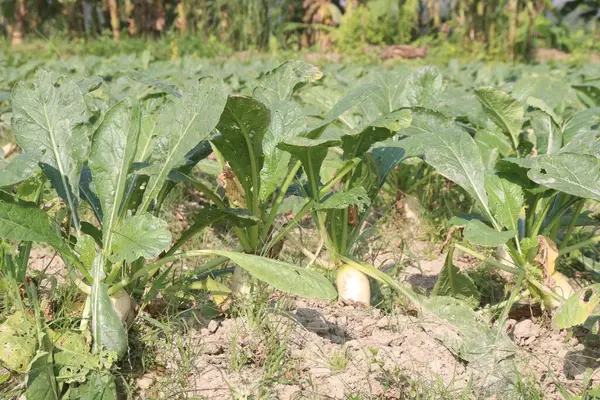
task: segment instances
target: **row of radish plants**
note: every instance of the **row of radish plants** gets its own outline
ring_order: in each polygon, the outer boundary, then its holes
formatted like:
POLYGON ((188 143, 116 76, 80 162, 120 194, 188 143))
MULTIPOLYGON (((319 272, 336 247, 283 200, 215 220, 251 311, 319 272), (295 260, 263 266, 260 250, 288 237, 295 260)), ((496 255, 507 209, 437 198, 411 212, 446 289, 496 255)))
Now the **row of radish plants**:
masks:
MULTIPOLYGON (((439 103, 443 92, 450 90, 437 67, 423 67, 406 76, 387 75, 386 79, 355 85, 343 95, 321 83, 322 70, 303 62, 291 61, 261 75, 247 95, 236 95, 220 78, 202 77, 181 88, 134 70, 126 75, 145 89, 107 104, 103 93, 110 93, 111 83, 95 77, 78 81, 40 69, 31 83, 16 83, 10 95, 11 128, 21 153, 0 163, 0 271, 4 295, 11 300, 0 326, 0 363, 11 372, 0 376, 2 382, 23 377, 27 399, 114 399, 118 395, 112 370, 128 348, 128 330, 159 291, 185 292, 208 291, 215 299, 245 297, 260 283, 297 296, 371 304, 370 281, 393 288, 423 314, 455 328, 456 336, 439 338, 456 356, 509 377, 515 347, 501 328, 513 303, 527 297, 552 311, 557 328, 582 325, 597 334, 598 285, 577 289, 556 268, 562 259, 575 253, 589 269, 597 268, 598 218, 592 213, 600 198, 600 146, 598 88, 590 83, 576 85, 581 97, 577 107, 551 106, 542 98, 511 93, 489 86, 465 89, 478 114, 439 103), (389 185, 400 173, 418 171, 438 175, 458 185, 473 205, 469 214, 457 215, 449 221, 446 264, 430 297, 422 296, 362 259, 357 245, 384 185, 389 185), (33 245, 53 249, 64 261, 67 279, 81 291, 82 309, 76 325, 55 327, 40 308, 40 279, 32 279, 28 265, 33 245), (461 251, 514 276, 509 296, 498 304, 483 304, 475 283, 454 265, 452 256, 461 251), (288 233, 308 218, 319 233, 326 256, 308 265, 292 265, 277 259, 288 233), (165 201, 178 184, 202 191, 205 203, 188 228, 175 236, 161 214, 165 201), (190 248, 189 241, 216 223, 229 226, 236 239, 236 247, 229 250, 190 248), (199 162, 214 154, 221 171, 219 187, 208 185, 194 174, 199 162), (206 260, 191 273, 176 275, 174 265, 189 258, 206 260), (231 270, 233 275, 229 285, 206 276, 209 271, 231 270), (312 264, 337 271, 331 280, 312 264), (293 217, 285 219, 291 198, 296 205, 293 217), (325 160, 333 161, 334 168, 323 168, 325 160)), ((419 181, 411 190, 420 191, 419 181)))

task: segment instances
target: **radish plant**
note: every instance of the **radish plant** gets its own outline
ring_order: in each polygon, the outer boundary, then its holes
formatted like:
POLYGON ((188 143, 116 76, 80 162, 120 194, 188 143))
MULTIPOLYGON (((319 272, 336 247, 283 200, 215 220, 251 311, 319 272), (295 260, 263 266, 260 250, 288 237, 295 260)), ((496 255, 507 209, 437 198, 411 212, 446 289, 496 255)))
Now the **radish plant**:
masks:
MULTIPOLYGON (((578 115, 587 111, 580 111, 569 116, 560 116, 542 100, 530 97, 525 100, 525 105, 498 89, 483 87, 474 91, 488 119, 486 126, 480 126, 470 121, 466 124, 445 127, 400 141, 413 154, 419 154, 440 174, 462 187, 476 202, 476 212, 453 218, 452 224, 460 228, 468 242, 483 247, 499 247, 500 260, 489 258, 462 244, 455 244, 456 248, 498 268, 516 275, 516 285, 508 301, 509 306, 518 298, 533 296, 547 307, 555 308, 574 292, 567 279, 554 268, 558 258, 599 240, 597 236, 582 239, 576 232, 578 225, 597 226, 597 222, 589 218, 585 212, 587 203, 600 201, 600 140, 597 131, 592 129, 593 121, 579 121, 578 115), (468 131, 475 132, 474 137, 468 131)), ((440 291, 435 294, 462 297, 468 292, 472 300, 478 299, 472 283, 467 279, 460 285, 437 281, 440 291)), ((443 271, 439 279, 450 279, 449 271, 443 271)), ((450 261, 445 268, 455 268, 450 261)))
MULTIPOLYGON (((243 135, 239 129, 260 136, 269 125, 269 114, 260 113, 264 106, 244 97, 230 97, 226 86, 218 79, 206 77, 184 91, 166 96, 122 100, 109 109, 96 124, 91 125, 82 91, 72 80, 41 71, 32 88, 20 82, 12 91, 12 126, 16 140, 23 152, 1 171, 2 186, 17 189, 2 194, 0 200, 0 237, 19 242, 19 253, 12 268, 15 283, 24 281, 32 241, 49 245, 59 253, 67 265, 69 278, 86 296, 81 322, 81 332, 91 331, 91 350, 105 365, 123 356, 127 350, 127 328, 134 318, 136 294, 155 284, 160 286, 164 280, 164 273, 153 279, 162 266, 182 258, 204 256, 216 256, 229 260, 253 276, 283 291, 309 297, 334 298, 336 293, 330 282, 320 274, 254 254, 253 248, 259 239, 256 213, 261 211, 259 186, 255 186, 257 175, 241 176, 250 191, 248 201, 254 214, 226 208, 213 196, 217 207, 202 212, 192 230, 196 230, 208 218, 208 224, 225 217, 238 229, 245 253, 216 250, 196 250, 177 252, 181 239, 171 247, 172 236, 165 221, 159 217, 160 206, 175 180, 188 175, 191 166, 209 153, 206 141, 211 138, 215 129, 225 135, 243 135), (43 190, 50 187, 54 189, 60 201, 51 214, 40 208, 43 190), (37 185, 33 195, 21 196, 18 184, 27 178, 37 185), (85 202, 93 212, 82 213, 85 202), (251 117, 249 123, 239 112, 251 117), (239 117, 243 124, 235 125, 239 117)), ((51 356, 32 360, 28 370, 30 375, 44 374, 47 385, 39 391, 47 398, 60 398, 71 389, 51 373, 58 367, 51 356), (41 373, 36 363, 44 363, 41 373)), ((285 166, 274 161, 270 189, 265 189, 265 198, 271 195, 285 166)), ((43 346, 44 335, 36 314, 38 352, 49 351, 43 346)), ((276 95, 281 81, 276 81, 262 89, 265 97, 276 95)), ((240 153, 222 151, 234 166, 240 153)), ((93 385, 102 384, 102 378, 90 376, 93 385)), ((251 142, 244 142, 244 148, 253 149, 251 142)), ((252 172, 260 170, 254 159, 252 172)), ((236 136, 229 144, 237 145, 236 136)))

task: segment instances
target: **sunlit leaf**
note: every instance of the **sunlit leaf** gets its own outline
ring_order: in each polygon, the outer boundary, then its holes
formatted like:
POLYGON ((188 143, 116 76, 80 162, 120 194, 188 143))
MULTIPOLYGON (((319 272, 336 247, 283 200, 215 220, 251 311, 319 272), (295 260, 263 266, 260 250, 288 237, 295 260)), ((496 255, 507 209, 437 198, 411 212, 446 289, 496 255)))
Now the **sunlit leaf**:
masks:
POLYGON ((519 102, 503 91, 490 87, 482 87, 475 90, 475 93, 488 117, 499 127, 511 137, 514 146, 517 147, 519 140, 519 136, 523 122, 524 112, 524 108, 519 102))
POLYGON ((125 261, 130 263, 141 257, 148 259, 153 258, 157 256, 171 244, 171 234, 167 226, 167 222, 148 213, 138 215, 127 217, 118 227, 114 234, 113 241, 112 252, 109 256, 109 260, 114 263, 125 261))

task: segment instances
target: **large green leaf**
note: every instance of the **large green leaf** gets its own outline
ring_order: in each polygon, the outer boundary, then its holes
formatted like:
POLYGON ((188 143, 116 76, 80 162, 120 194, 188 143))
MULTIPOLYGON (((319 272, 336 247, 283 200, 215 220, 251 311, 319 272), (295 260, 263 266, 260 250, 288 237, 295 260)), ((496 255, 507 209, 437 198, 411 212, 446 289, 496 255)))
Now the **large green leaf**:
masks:
POLYGON ((562 152, 551 156, 545 156, 536 158, 533 167, 528 173, 528 177, 535 182, 542 185, 579 197, 592 199, 600 201, 600 159, 592 155, 584 154, 562 152))
POLYGON ((12 93, 12 102, 13 114, 11 124, 17 142, 25 153, 43 154, 40 163, 59 194, 67 203, 73 214, 75 226, 78 226, 78 219, 76 215, 79 178, 80 171, 89 147, 88 133, 82 124, 87 120, 86 106, 82 93, 75 82, 67 78, 58 83, 56 78, 51 73, 40 71, 32 89, 23 83, 17 84, 12 93))
POLYGON ((151 167, 143 171, 150 176, 140 209, 144 211, 148 209, 151 202, 155 199, 168 176, 171 170, 182 165, 186 162, 185 156, 189 150, 208 137, 216 126, 227 101, 228 90, 221 80, 209 77, 201 79, 198 84, 187 89, 181 98, 175 99, 166 105, 162 110, 157 129, 159 135, 156 139, 156 144, 150 158, 151 167))
POLYGON ((337 139, 310 139, 303 137, 295 137, 286 139, 278 144, 278 147, 284 151, 288 152, 293 156, 301 161, 303 167, 309 179, 318 182, 320 175, 320 170, 329 148, 341 144, 341 141, 337 139))
POLYGON ((496 327, 490 329, 490 322, 484 318, 463 301, 448 296, 433 296, 429 298, 420 298, 419 304, 425 320, 423 326, 430 335, 438 340, 456 356, 468 363, 470 368, 477 373, 481 387, 485 389, 486 394, 496 394, 502 391, 508 391, 513 385, 517 384, 517 367, 513 360, 517 348, 504 331, 500 330, 496 327))
POLYGON ((425 148, 425 160, 437 170, 443 176, 459 185, 464 189, 486 209, 488 205, 488 200, 484 185, 485 174, 485 170, 479 150, 473 139, 466 132, 456 129, 452 129, 433 134, 427 141, 427 145, 425 148))
POLYGON ((451 128, 454 123, 452 118, 450 118, 439 112, 421 107, 411 107, 411 125, 402 131, 402 135, 414 135, 424 133, 434 133, 451 128))
POLYGON ((47 243, 56 248, 60 248, 64 247, 64 243, 61 237, 55 230, 51 228, 51 222, 47 215, 32 203, 21 202, 7 195, 0 194, 0 237, 7 239, 14 240, 40 242, 47 243))
POLYGON ((279 261, 259 256, 234 252, 214 250, 207 250, 202 252, 228 258, 236 264, 258 279, 265 282, 279 290, 304 297, 326 299, 334 299, 337 295, 336 291, 330 281, 320 273, 279 261))
POLYGON ((582 129, 572 137, 568 144, 561 148, 559 152, 586 154, 593 155, 600 158, 600 130, 590 130, 582 129))
POLYGON ((500 128, 510 135, 515 149, 518 145, 518 140, 523 122, 524 112, 524 108, 519 102, 503 91, 490 87, 476 88, 475 93, 488 117, 500 128))
POLYGON ((520 212, 525 200, 522 188, 517 184, 496 175, 488 175, 485 179, 485 186, 488 196, 490 210, 496 219, 501 225, 509 230, 513 230, 517 229, 520 212))
POLYGON ((495 247, 496 246, 503 245, 517 234, 517 230, 502 231, 498 231, 490 227, 481 221, 476 219, 472 219, 467 224, 464 231, 465 238, 474 243, 481 246, 495 247))
POLYGON ((398 142, 387 141, 372 149, 370 152, 372 158, 375 162, 378 168, 379 182, 379 187, 382 187, 388 174, 406 157, 406 153, 404 149, 398 146, 398 142))
POLYGON ((52 356, 53 355, 47 352, 39 351, 35 358, 31 363, 27 380, 26 400, 60 400, 59 390, 53 368, 52 356))
POLYGON ((287 172, 290 159, 290 155, 277 147, 277 144, 286 138, 298 136, 306 129, 306 124, 304 115, 301 109, 296 103, 285 101, 273 102, 269 107, 270 111, 270 122, 262 143, 262 149, 264 157, 263 165, 260 174, 261 179, 260 194, 260 198, 264 200, 275 191, 277 187, 283 180, 287 172))
POLYGON ((126 100, 117 104, 107 112, 103 121, 97 129, 93 137, 92 146, 89 158, 89 164, 96 190, 101 206, 103 218, 102 224, 103 230, 103 246, 108 256, 111 252, 114 233, 120 220, 129 170, 135 157, 140 129, 140 111, 138 105, 126 100))
POLYGON ((419 69, 409 76, 405 88, 404 93, 405 101, 407 106, 429 108, 434 109, 439 102, 444 88, 442 76, 438 68, 430 66, 426 66, 419 69))
POLYGON ((5 160, 0 161, 0 187, 10 186, 21 182, 35 175, 39 169, 39 162, 42 157, 42 153, 20 153, 9 162, 3 161, 5 160))
POLYGON ((359 156, 370 149, 373 144, 380 142, 391 137, 401 129, 409 126, 411 122, 411 114, 410 110, 402 109, 387 114, 370 123, 367 127, 349 133, 342 136, 342 148, 344 152, 344 159, 350 159, 359 156))
POLYGON ((92 371, 88 376, 85 382, 70 391, 70 399, 75 400, 117 400, 118 398, 116 384, 114 376, 110 372, 92 371))
POLYGON ((166 106, 167 102, 165 95, 146 98, 140 103, 140 110, 142 115, 138 143, 135 158, 135 163, 142 163, 148 161, 154 149, 156 138, 160 133, 161 125, 159 124, 163 110, 166 106))
POLYGON ((112 252, 108 258, 111 262, 115 263, 123 261, 130 263, 141 257, 148 259, 153 258, 157 256, 171 244, 171 234, 168 229, 167 222, 148 213, 141 214, 128 217, 119 225, 114 233, 112 244, 112 252))
POLYGON ((600 127, 600 107, 593 107, 595 108, 590 108, 579 111, 572 115, 565 123, 562 129, 563 133, 564 143, 568 143, 572 138, 582 130, 599 129, 600 127))
POLYGON ((431 294, 434 296, 450 296, 462 300, 474 308, 480 305, 481 296, 472 280, 466 275, 462 274, 458 268, 453 264, 453 258, 454 248, 452 247, 447 254, 444 266, 440 272, 436 283, 431 294))
POLYGON ((527 105, 538 109, 552 118, 553 122, 557 125, 562 125, 562 118, 559 117, 552 108, 552 107, 547 104, 544 100, 534 97, 528 97, 526 100, 527 105))
POLYGON ((119 358, 125 354, 128 346, 127 333, 116 311, 115 310, 108 294, 108 286, 102 281, 105 277, 103 268, 104 258, 102 254, 98 254, 95 259, 93 264, 92 273, 93 283, 91 289, 90 299, 91 309, 91 323, 93 343, 93 349, 96 354, 105 351, 114 352, 119 358))
POLYGON ((28 371, 28 366, 35 356, 38 345, 37 336, 35 333, 35 323, 32 317, 27 314, 16 312, 7 318, 0 326, 0 363, 10 370, 20 373, 24 373, 28 371))
POLYGON ((258 178, 262 164, 263 140, 270 122, 270 112, 266 106, 253 98, 241 96, 230 96, 218 123, 217 128, 222 136, 215 138, 214 143, 227 162, 246 191, 248 196, 250 189, 259 191, 259 188, 253 188, 254 184, 253 177, 258 178))
POLYGON ((312 138, 318 138, 327 127, 331 123, 339 119, 348 127, 352 129, 356 127, 350 120, 345 118, 344 114, 368 100, 374 95, 376 94, 380 87, 376 84, 364 84, 351 91, 341 99, 331 108, 317 127, 307 134, 307 137, 312 138))
POLYGON ((558 152, 562 145, 562 132, 549 114, 541 111, 536 111, 531 114, 531 122, 530 122, 536 137, 536 148, 539 154, 552 154, 558 152))
POLYGON ((287 61, 263 76, 259 81, 253 93, 254 97, 258 100, 269 106, 273 102, 291 100, 292 95, 295 90, 307 83, 316 81, 322 77, 322 73, 320 69, 302 61, 287 61))

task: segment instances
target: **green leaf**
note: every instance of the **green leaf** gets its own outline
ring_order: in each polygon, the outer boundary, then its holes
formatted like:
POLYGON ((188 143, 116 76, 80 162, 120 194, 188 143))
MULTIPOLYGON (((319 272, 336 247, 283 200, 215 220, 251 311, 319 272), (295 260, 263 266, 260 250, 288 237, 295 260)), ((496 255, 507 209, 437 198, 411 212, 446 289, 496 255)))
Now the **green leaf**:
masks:
POLYGON ((108 288, 106 284, 102 282, 105 277, 103 269, 103 264, 104 258, 102 254, 98 254, 95 259, 93 264, 92 273, 93 283, 91 289, 90 299, 91 307, 91 321, 93 344, 93 352, 98 353, 105 351, 114 352, 119 358, 125 354, 128 346, 127 333, 116 311, 115 310, 108 294, 108 288))
POLYGON ((351 91, 336 103, 329 111, 319 125, 306 135, 309 138, 315 139, 321 135, 328 125, 337 120, 340 119, 348 126, 353 129, 355 126, 342 116, 350 110, 358 106, 375 95, 380 88, 380 86, 376 84, 364 84, 351 91))
POLYGON ((225 222, 237 227, 247 227, 255 225, 260 222, 260 219, 251 215, 246 209, 226 208, 220 208, 212 206, 206 206, 197 214, 193 225, 183 232, 176 244, 169 250, 169 254, 171 254, 180 247, 188 240, 208 226, 221 222, 225 222))
POLYGON ((206 250, 205 253, 224 257, 228 258, 256 278, 267 283, 277 289, 281 291, 309 298, 332 299, 336 298, 337 294, 331 282, 320 273, 279 261, 255 255, 225 251, 213 250, 206 250))
POLYGON ((552 118, 553 122, 557 125, 562 125, 562 119, 555 112, 544 100, 534 97, 528 97, 526 100, 526 104, 531 107, 537 108, 552 118))
POLYGON ((300 160, 309 180, 318 182, 320 175, 320 170, 329 148, 341 144, 341 141, 337 139, 310 139, 303 137, 296 137, 287 139, 278 144, 278 148, 289 153, 294 157, 300 160))
POLYGON ((475 89, 475 94, 482 105, 485 112, 492 121, 505 132, 509 134, 512 140, 515 149, 518 145, 520 132, 523 122, 524 112, 524 108, 519 102, 503 91, 490 87, 483 87, 475 89))
POLYGON ((59 85, 51 73, 40 71, 32 89, 22 82, 16 85, 12 93, 13 114, 11 123, 15 138, 24 153, 43 154, 40 163, 59 194, 66 201, 75 218, 73 222, 78 228, 78 220, 76 216, 79 175, 89 147, 89 139, 83 124, 87 119, 85 102, 79 88, 75 82, 65 77, 59 85))
POLYGON ((47 243, 56 248, 61 248, 65 247, 62 239, 58 233, 51 226, 51 222, 47 215, 32 203, 27 203, 19 201, 7 195, 0 194, 0 237, 12 240, 29 241, 47 243))
POLYGON ((510 155, 513 151, 511 144, 507 137, 498 131, 494 131, 487 129, 481 129, 476 132, 474 139, 478 144, 483 143, 489 148, 496 149, 499 155, 506 156, 510 155))
POLYGON ((454 248, 452 247, 448 252, 443 269, 439 273, 437 281, 432 292, 432 296, 447 296, 459 299, 470 305, 474 308, 478 307, 481 300, 481 296, 470 277, 461 273, 459 269, 453 264, 453 258, 454 248))
POLYGON ((536 148, 539 154, 552 154, 558 152, 562 145, 562 132, 553 120, 551 116, 541 111, 536 111, 531 114, 531 125, 537 140, 536 148))
POLYGON ((588 318, 600 303, 600 297, 598 293, 600 289, 600 284, 594 284, 578 291, 572 295, 562 304, 553 317, 553 325, 559 329, 564 329, 583 324, 588 318))
POLYGON ((298 136, 303 133, 306 128, 305 118, 301 108, 296 103, 290 102, 280 101, 272 103, 269 107, 270 111, 270 124, 264 136, 262 145, 263 149, 264 160, 262 168, 260 172, 261 183, 260 188, 260 199, 265 200, 272 194, 283 180, 288 170, 288 166, 290 159, 290 154, 281 150, 277 146, 280 142, 286 138, 298 136))
POLYGON ((52 355, 48 352, 38 351, 37 355, 30 365, 27 380, 26 400, 60 400, 59 391, 53 369, 52 355))
POLYGON ((600 106, 600 87, 590 84, 586 84, 584 85, 573 85, 572 87, 578 91, 580 96, 585 103, 590 107, 596 107, 600 106))
POLYGON ((411 107, 411 122, 410 126, 403 130, 401 134, 409 136, 424 133, 434 133, 446 130, 452 127, 454 123, 452 119, 439 112, 421 107, 411 107))
POLYGON ((129 170, 133 162, 136 151, 140 129, 140 111, 138 105, 125 100, 117 104, 107 112, 103 121, 94 134, 89 159, 89 164, 96 190, 101 206, 103 218, 102 224, 104 248, 108 256, 111 252, 115 232, 121 216, 123 203, 129 170))
POLYGON ((263 104, 252 98, 241 96, 229 96, 225 108, 218 123, 217 128, 222 135, 214 140, 215 145, 226 160, 244 188, 248 197, 250 190, 259 190, 259 188, 253 188, 254 184, 253 177, 256 173, 257 179, 262 164, 263 140, 270 122, 270 113, 268 108, 263 104))
POLYGON ((362 212, 372 203, 365 188, 361 186, 358 186, 342 192, 338 192, 325 199, 323 202, 318 205, 318 209, 332 210, 335 209, 345 209, 352 205, 356 206, 362 212))
MULTIPOLYGON (((91 171, 87 165, 84 165, 81 172, 79 188, 80 190, 80 197, 88 202, 91 207, 98 222, 102 225, 103 216, 101 203, 96 192, 95 185, 92 180, 92 175, 91 171)), ((81 221, 82 227, 87 222, 81 221)))
POLYGON ((186 90, 181 98, 175 99, 163 108, 158 124, 157 130, 159 134, 156 145, 149 160, 152 165, 145 172, 150 176, 140 210, 145 212, 158 194, 171 170, 185 164, 187 152, 203 140, 207 139, 217 124, 225 106, 227 99, 228 90, 221 80, 209 77, 201 79, 198 84, 186 90))
POLYGON ((411 115, 410 110, 403 109, 395 111, 383 116, 372 122, 366 127, 344 135, 341 137, 342 141, 342 148, 344 152, 344 159, 350 159, 361 155, 370 149, 373 144, 380 142, 393 136, 398 131, 409 126, 411 122, 411 115))
POLYGON ((140 108, 142 116, 141 120, 139 138, 135 158, 135 163, 141 163, 149 161, 151 155, 154 149, 156 139, 161 133, 161 127, 160 123, 163 112, 170 112, 169 110, 165 111, 167 101, 166 96, 163 95, 159 96, 154 96, 146 98, 140 103, 140 108))
POLYGON ((130 263, 141 257, 148 259, 153 258, 157 256, 171 244, 171 234, 168 228, 167 222, 148 213, 141 214, 128 217, 120 224, 114 234, 112 252, 108 258, 111 262, 116 263, 123 261, 130 263))
POLYGON ((0 187, 10 186, 21 182, 34 176, 39 169, 39 162, 42 157, 42 155, 38 153, 20 153, 9 162, 0 161, 0 187))
POLYGON ((600 130, 582 130, 575 134, 569 142, 569 143, 560 149, 559 153, 576 153, 593 155, 600 158, 600 130))
POLYGON ((518 227, 518 221, 521 209, 525 203, 524 194, 522 188, 517 184, 496 175, 488 175, 485 179, 485 186, 488 196, 490 210, 496 219, 501 225, 509 230, 516 230, 518 227))
POLYGON ((467 224, 464 232, 465 238, 475 244, 483 246, 494 247, 504 244, 517 234, 517 230, 498 231, 490 227, 481 221, 476 219, 473 219, 467 224))
POLYGON ((388 174, 402 161, 407 157, 404 149, 398 146, 387 145, 387 144, 373 148, 370 153, 378 168, 379 182, 379 187, 382 187, 388 174))
POLYGON ((0 325, 0 363, 10 370, 20 373, 24 373, 28 371, 28 366, 35 356, 38 343, 35 333, 34 322, 30 316, 25 317, 22 313, 17 312, 8 317, 4 323, 0 325))
POLYGON ((427 142, 427 147, 425 147, 425 158, 426 162, 433 166, 440 174, 459 185, 464 189, 486 209, 488 205, 488 200, 484 185, 485 174, 485 170, 479 150, 473 139, 466 132, 456 129, 449 130, 433 134, 427 142))
POLYGON ((95 241, 93 237, 89 235, 83 235, 79 237, 75 246, 75 250, 82 262, 90 271, 94 260, 96 256, 95 241))
POLYGON ((472 369, 478 373, 483 388, 488 388, 488 394, 502 388, 497 386, 509 387, 516 384, 517 377, 515 371, 516 367, 512 359, 517 351, 517 347, 508 337, 506 333, 495 328, 490 329, 490 322, 474 311, 469 305, 458 299, 445 296, 434 296, 428 299, 421 298, 419 304, 424 315, 425 320, 423 325, 429 335, 438 340, 457 357, 467 362, 472 369))
POLYGON ((592 155, 572 153, 561 153, 550 156, 537 157, 532 168, 528 173, 528 177, 535 182, 542 185, 579 197, 592 199, 600 201, 600 159, 592 155))
POLYGON ((572 115, 565 123, 563 127, 563 133, 564 143, 568 143, 572 138, 582 130, 599 129, 600 127, 600 107, 594 107, 579 111, 572 115))
POLYGON ((305 84, 319 80, 322 76, 321 70, 317 67, 301 61, 287 61, 266 74, 259 80, 257 85, 252 95, 259 101, 269 106, 274 102, 291 100, 293 92, 305 84))
POLYGON ((141 72, 135 70, 131 70, 127 72, 127 76, 136 81, 157 89, 161 91, 172 95, 178 98, 183 97, 178 87, 174 85, 168 84, 156 79, 141 72))
POLYGON ((92 371, 86 380, 86 382, 71 390, 70 397, 73 400, 117 400, 117 390, 114 376, 108 372, 92 371))
POLYGON ((408 106, 415 106, 434 109, 440 101, 441 95, 444 89, 443 81, 441 73, 438 68, 430 66, 426 66, 419 69, 409 76, 405 87, 404 94, 405 100, 408 106))

